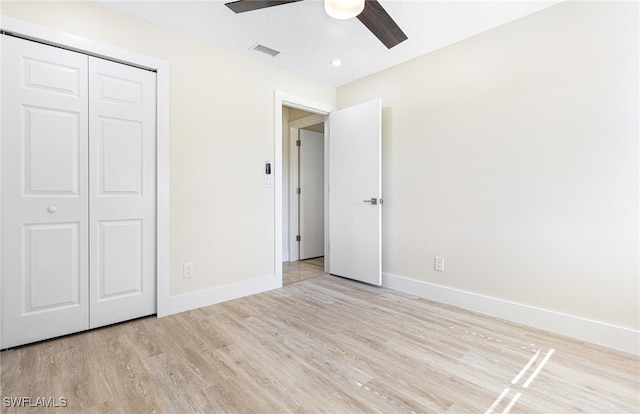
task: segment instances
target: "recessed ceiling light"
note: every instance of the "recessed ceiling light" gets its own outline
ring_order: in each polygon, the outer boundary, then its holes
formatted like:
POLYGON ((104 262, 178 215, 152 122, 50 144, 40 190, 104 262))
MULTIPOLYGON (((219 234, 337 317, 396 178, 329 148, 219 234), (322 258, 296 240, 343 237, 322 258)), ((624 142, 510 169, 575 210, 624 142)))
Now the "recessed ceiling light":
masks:
POLYGON ((335 59, 331 61, 331 64, 336 67, 341 65, 342 63, 343 62, 339 59, 335 59))

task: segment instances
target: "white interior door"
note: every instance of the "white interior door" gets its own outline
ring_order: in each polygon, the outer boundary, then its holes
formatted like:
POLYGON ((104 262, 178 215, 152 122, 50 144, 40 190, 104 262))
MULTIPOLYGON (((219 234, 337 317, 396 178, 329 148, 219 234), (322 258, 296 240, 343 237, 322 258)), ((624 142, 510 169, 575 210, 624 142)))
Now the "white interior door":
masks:
POLYGON ((156 313, 155 223, 156 143, 155 116, 156 112, 155 73, 97 58, 89 57, 89 118, 90 140, 89 150, 90 182, 90 324, 91 328, 156 313))
POLYGON ((381 196, 381 100, 376 100, 329 113, 329 250, 329 272, 333 274, 376 285, 381 285, 381 196))
POLYGON ((299 187, 299 228, 300 240, 299 244, 300 260, 324 256, 324 134, 317 132, 301 129, 299 133, 299 187))
POLYGON ((87 135, 87 56, 3 35, 1 39, 2 61, 1 95, 2 102, 1 157, 2 169, 2 277, 1 281, 2 307, 1 347, 4 348, 88 329, 88 272, 87 135))

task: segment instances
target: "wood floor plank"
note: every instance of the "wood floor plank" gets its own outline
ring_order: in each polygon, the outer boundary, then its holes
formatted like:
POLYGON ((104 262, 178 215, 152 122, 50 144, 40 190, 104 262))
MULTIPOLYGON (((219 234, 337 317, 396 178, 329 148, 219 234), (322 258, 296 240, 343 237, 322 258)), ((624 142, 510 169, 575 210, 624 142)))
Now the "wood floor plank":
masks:
MULTIPOLYGON (((412 296, 323 274, 319 274, 273 291, 159 319, 151 317, 3 351, 0 355, 0 379, 3 413, 45 412, 43 407, 5 406, 6 397, 64 397, 69 405, 57 408, 57 412, 84 413, 377 413, 503 412, 520 413, 543 412, 640 413, 640 357, 412 296)), ((308 273, 318 272, 318 264, 308 273)))

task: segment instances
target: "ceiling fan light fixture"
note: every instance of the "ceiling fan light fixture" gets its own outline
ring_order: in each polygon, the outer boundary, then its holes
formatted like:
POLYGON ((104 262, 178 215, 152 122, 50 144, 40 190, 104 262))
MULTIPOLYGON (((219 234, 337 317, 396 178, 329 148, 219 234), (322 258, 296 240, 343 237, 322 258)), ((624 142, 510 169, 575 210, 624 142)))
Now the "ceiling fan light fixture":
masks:
POLYGON ((324 3, 326 13, 331 17, 337 19, 342 19, 340 20, 349 19, 355 17, 361 13, 364 9, 365 5, 365 0, 325 0, 324 3))

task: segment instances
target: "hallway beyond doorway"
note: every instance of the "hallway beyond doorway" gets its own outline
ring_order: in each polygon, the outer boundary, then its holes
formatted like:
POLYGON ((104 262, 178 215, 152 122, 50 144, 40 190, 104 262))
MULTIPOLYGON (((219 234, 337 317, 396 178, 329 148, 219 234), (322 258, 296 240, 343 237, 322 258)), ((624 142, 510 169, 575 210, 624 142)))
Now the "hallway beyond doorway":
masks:
POLYGON ((315 258, 291 262, 283 262, 283 286, 286 285, 313 277, 325 274, 324 267, 324 257, 319 257, 315 258))

